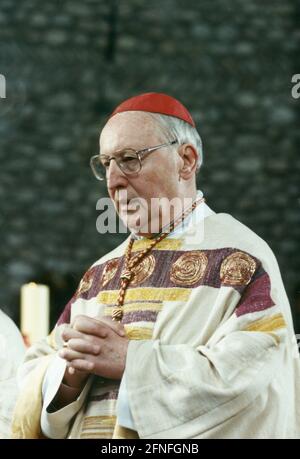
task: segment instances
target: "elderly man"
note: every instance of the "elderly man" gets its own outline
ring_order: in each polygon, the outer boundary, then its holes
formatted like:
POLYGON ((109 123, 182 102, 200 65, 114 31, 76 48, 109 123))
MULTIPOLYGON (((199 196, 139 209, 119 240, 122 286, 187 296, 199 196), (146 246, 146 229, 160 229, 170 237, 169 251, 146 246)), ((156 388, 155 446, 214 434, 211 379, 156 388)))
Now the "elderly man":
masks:
POLYGON ((300 437, 299 399, 299 361, 289 304, 275 257, 267 244, 249 229, 228 214, 217 214, 208 207, 201 192, 196 189, 196 173, 202 162, 201 142, 191 115, 179 101, 165 94, 149 93, 128 99, 115 109, 100 135, 100 154, 92 158, 91 165, 96 178, 106 181, 109 194, 120 217, 131 231, 129 238, 117 248, 97 261, 85 274, 75 294, 64 310, 53 332, 45 342, 38 343, 29 350, 23 372, 27 387, 17 405, 13 427, 14 437, 35 438, 42 435, 52 438, 283 438, 300 437), (161 203, 175 201, 177 206, 166 206, 161 203))

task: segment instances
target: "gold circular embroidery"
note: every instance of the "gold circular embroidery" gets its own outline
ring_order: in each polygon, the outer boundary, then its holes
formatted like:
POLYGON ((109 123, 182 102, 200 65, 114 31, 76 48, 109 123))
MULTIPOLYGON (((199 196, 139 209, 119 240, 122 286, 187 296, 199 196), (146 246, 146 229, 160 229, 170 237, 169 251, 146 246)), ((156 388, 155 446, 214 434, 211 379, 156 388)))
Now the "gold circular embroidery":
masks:
POLYGON ((93 273, 89 271, 88 271, 81 280, 79 286, 77 290, 77 296, 86 292, 91 288, 93 280, 93 273))
POLYGON ((148 278, 150 277, 154 270, 155 266, 155 259, 153 255, 151 254, 145 258, 137 265, 133 268, 133 277, 131 281, 131 285, 135 285, 139 284, 143 282, 148 278))
POLYGON ((190 286, 198 282, 203 276, 207 266, 208 260, 206 256, 203 252, 196 251, 192 251, 187 253, 180 256, 173 265, 171 271, 170 278, 173 283, 182 286, 190 286))
POLYGON ((118 260, 116 259, 108 262, 107 263, 103 271, 102 277, 102 281, 101 282, 103 287, 107 285, 109 282, 115 275, 117 271, 118 267, 118 260))
POLYGON ((220 273, 220 277, 222 284, 229 285, 247 285, 250 281, 256 269, 256 263, 254 259, 246 253, 240 252, 235 252, 225 258, 221 265, 220 273))

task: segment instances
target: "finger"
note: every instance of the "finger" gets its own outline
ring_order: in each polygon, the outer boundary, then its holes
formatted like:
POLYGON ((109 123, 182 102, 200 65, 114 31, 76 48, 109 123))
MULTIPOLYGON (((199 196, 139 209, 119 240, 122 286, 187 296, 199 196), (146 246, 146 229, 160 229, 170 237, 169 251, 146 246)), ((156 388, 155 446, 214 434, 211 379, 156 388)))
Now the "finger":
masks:
POLYGON ((78 371, 87 372, 91 372, 94 368, 94 363, 90 361, 80 359, 76 359, 72 361, 72 366, 73 370, 78 371))
POLYGON ((88 316, 81 314, 79 314, 72 318, 70 325, 73 329, 75 321, 77 321, 79 319, 88 317, 88 316))
POLYGON ((79 332, 75 330, 69 326, 63 330, 61 337, 62 336, 63 341, 67 341, 72 338, 81 338, 82 336, 83 335, 79 332))
POLYGON ((97 336, 102 338, 106 338, 109 328, 108 326, 98 320, 85 316, 80 316, 74 320, 74 323, 73 328, 77 331, 83 333, 92 335, 97 336))
POLYGON ((110 317, 102 316, 104 317, 95 317, 95 320, 104 323, 121 337, 125 336, 126 334, 123 324, 117 322, 112 320, 110 317))
POLYGON ((93 322, 93 318, 89 316, 81 314, 77 315, 72 319, 70 326, 74 329, 77 330, 81 323, 82 324, 86 324, 92 322, 93 322))
POLYGON ((75 359, 83 359, 83 360, 89 355, 87 354, 81 353, 70 349, 68 348, 62 348, 58 353, 59 356, 64 359, 71 362, 75 359))
POLYGON ((77 351, 81 353, 89 354, 98 355, 101 349, 100 345, 98 344, 94 344, 84 339, 70 339, 68 342, 68 348, 72 350, 77 351))
POLYGON ((82 376, 86 375, 86 372, 85 371, 81 371, 77 369, 77 370, 70 365, 73 365, 69 362, 67 362, 67 370, 70 375, 74 375, 75 373, 80 376, 82 376))
POLYGON ((85 334, 73 329, 69 327, 65 329, 62 334, 62 337, 65 342, 67 342, 72 339, 83 339, 90 342, 94 340, 94 336, 85 334))

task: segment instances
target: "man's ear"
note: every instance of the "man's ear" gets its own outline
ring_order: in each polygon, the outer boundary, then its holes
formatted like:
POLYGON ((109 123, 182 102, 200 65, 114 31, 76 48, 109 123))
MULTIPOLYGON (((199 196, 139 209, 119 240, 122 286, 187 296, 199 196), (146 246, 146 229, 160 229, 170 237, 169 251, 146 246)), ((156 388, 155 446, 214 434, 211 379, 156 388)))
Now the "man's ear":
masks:
POLYGON ((181 166, 179 172, 180 179, 181 178, 185 180, 188 180, 195 174, 197 166, 198 156, 197 152, 194 146, 190 144, 184 144, 179 147, 178 152, 182 160, 181 162, 181 166))

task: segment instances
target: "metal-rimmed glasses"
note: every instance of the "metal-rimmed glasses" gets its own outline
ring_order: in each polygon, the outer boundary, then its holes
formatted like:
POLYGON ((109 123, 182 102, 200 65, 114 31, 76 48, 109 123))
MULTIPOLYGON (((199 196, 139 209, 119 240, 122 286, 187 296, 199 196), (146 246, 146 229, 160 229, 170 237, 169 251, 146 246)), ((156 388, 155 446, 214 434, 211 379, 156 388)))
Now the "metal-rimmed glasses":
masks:
POLYGON ((118 156, 98 155, 92 156, 90 160, 90 165, 94 175, 96 179, 102 181, 106 180, 106 176, 110 165, 111 160, 115 160, 118 166, 122 172, 126 175, 130 175, 139 173, 142 168, 142 158, 147 154, 155 151, 161 148, 176 144, 179 140, 173 140, 173 141, 155 146, 147 148, 140 150, 135 150, 131 148, 127 148, 118 152, 117 150, 118 156))

